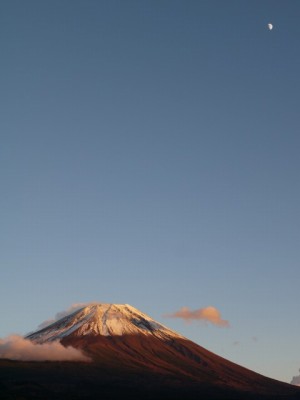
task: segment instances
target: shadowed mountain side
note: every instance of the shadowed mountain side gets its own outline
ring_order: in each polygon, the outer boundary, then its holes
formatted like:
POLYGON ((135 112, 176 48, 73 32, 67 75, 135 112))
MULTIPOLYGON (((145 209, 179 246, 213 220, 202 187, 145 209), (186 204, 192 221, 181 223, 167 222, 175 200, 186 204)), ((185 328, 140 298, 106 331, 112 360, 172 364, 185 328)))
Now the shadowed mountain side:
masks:
POLYGON ((300 400, 299 390, 291 386, 285 394, 259 395, 250 391, 241 391, 214 385, 186 381, 149 372, 137 373, 125 371, 121 374, 117 374, 94 363, 90 364, 69 362, 27 362, 0 360, 0 400, 103 400, 111 400, 123 398, 138 399, 173 400, 197 400, 201 399, 226 400, 300 400))
POLYGON ((260 394, 274 395, 294 393, 300 393, 300 389, 295 388, 290 385, 268 378, 231 362, 209 351, 187 339, 165 340, 154 336, 125 335, 121 336, 102 336, 70 337, 63 339, 61 343, 66 346, 71 345, 82 350, 93 359, 98 366, 102 366, 106 370, 112 370, 118 377, 129 371, 136 374, 141 373, 160 375, 164 380, 170 379, 196 386, 200 384, 217 386, 223 389, 231 389, 260 394))

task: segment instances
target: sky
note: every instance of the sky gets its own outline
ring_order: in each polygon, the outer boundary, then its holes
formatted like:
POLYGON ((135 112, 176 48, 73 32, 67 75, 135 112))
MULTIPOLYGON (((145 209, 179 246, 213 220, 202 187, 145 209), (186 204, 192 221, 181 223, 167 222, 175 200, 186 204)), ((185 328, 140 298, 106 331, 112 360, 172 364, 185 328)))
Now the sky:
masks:
POLYGON ((2 0, 0 4, 0 111, 0 221, 0 338, 13 334, 24 334, 73 304, 83 302, 128 303, 206 348, 232 361, 270 377, 289 383, 300 367, 299 333, 300 233, 300 117, 300 51, 300 2, 296 0, 44 0, 2 0), (202 317, 207 310, 214 311, 216 324, 202 317), (274 25, 273 31, 268 29, 268 22, 274 25))

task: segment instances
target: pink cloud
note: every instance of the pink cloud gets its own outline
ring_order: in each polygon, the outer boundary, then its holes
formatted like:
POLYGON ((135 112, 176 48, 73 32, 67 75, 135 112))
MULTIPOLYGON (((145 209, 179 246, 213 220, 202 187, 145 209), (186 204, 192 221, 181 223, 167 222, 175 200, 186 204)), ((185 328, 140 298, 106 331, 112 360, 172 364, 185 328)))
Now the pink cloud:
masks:
POLYGON ((35 361, 83 361, 87 362, 92 360, 91 359, 73 347, 65 347, 58 342, 54 342, 42 344, 36 344, 29 340, 17 335, 11 335, 3 339, 0 339, 0 358, 12 359, 12 360, 35 361))
POLYGON ((173 312, 175 313, 165 315, 166 317, 173 318, 179 318, 184 320, 187 322, 191 322, 195 320, 200 320, 205 322, 213 324, 220 327, 229 327, 229 321, 222 319, 220 312, 216 308, 212 306, 208 306, 208 307, 197 309, 193 311, 186 307, 182 307, 179 311, 173 312))
POLYGON ((67 309, 63 311, 58 312, 55 316, 54 318, 46 320, 40 324, 39 324, 38 328, 41 329, 42 329, 48 326, 62 318, 73 313, 74 312, 86 306, 91 303, 76 303, 74 304, 73 304, 67 309))

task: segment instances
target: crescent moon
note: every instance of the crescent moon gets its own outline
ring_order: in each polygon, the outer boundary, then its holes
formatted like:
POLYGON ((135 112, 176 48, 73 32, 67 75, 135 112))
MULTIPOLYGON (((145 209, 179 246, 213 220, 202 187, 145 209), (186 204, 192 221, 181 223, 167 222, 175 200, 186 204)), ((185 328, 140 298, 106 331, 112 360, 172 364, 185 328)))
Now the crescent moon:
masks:
POLYGON ((268 24, 268 29, 271 30, 273 29, 273 24, 269 23, 268 24))

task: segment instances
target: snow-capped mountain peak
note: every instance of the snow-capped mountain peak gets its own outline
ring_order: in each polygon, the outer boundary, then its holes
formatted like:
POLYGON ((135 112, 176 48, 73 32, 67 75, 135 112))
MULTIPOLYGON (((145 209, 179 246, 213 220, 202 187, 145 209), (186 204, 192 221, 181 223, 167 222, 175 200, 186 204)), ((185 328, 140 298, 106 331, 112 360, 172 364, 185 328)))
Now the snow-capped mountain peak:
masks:
POLYGON ((145 314, 133 307, 127 304, 119 304, 93 303, 80 309, 42 329, 28 335, 27 338, 37 343, 41 343, 49 341, 61 340, 67 337, 92 336, 116 336, 140 334, 145 335, 153 335, 157 337, 182 337, 182 336, 160 324, 145 314))
MULTIPOLYGON (((37 344, 58 341, 65 347, 73 347, 89 357, 95 365, 113 376, 120 374, 126 381, 128 377, 128 372, 155 377, 165 377, 169 380, 172 376, 178 381, 208 384, 213 388, 221 387, 232 388, 233 390, 252 391, 276 393, 282 388, 275 382, 254 372, 233 363, 211 352, 164 326, 135 308, 127 304, 112 304, 94 303, 83 307, 39 330, 26 337, 37 344)), ((96 376, 97 382, 99 377, 97 372, 96 376)), ((283 393, 286 388, 282 387, 283 393)))

